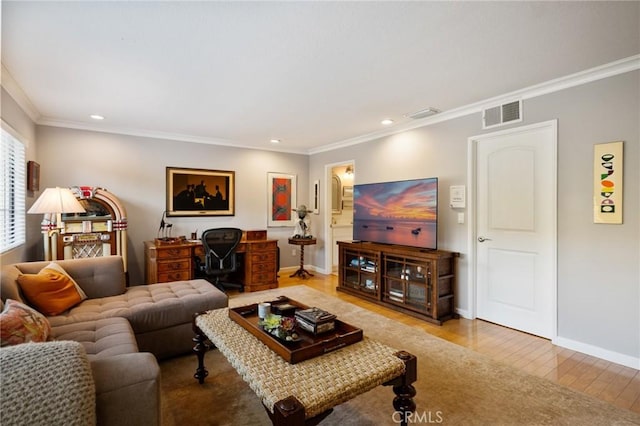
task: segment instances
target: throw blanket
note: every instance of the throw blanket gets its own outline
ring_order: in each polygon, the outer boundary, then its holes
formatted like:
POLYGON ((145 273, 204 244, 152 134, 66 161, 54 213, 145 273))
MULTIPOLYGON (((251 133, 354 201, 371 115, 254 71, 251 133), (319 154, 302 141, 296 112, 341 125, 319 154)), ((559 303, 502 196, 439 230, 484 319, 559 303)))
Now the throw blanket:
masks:
POLYGON ((0 422, 1 426, 20 425, 96 425, 95 402, 95 389, 91 369, 84 349, 80 343, 68 341, 33 343, 21 344, 0 349, 0 368, 2 372, 0 380, 0 422))

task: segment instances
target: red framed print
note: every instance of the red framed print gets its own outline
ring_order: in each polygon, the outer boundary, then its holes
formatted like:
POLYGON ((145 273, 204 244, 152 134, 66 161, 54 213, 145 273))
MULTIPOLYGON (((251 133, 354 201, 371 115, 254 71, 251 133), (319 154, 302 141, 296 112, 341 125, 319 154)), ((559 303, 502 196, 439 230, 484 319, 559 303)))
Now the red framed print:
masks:
POLYGON ((283 173, 276 173, 268 172, 268 181, 268 227, 279 227, 294 226, 294 213, 293 209, 296 208, 296 175, 283 173))

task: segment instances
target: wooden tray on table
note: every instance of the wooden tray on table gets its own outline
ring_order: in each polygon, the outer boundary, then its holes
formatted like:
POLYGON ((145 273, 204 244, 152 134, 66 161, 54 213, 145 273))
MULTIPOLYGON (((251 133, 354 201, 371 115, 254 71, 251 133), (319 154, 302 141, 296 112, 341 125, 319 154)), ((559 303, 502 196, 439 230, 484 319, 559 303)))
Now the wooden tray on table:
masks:
MULTIPOLYGON (((288 362, 293 364, 325 354, 362 340, 363 336, 362 330, 339 320, 335 320, 335 329, 318 335, 314 335, 296 326, 299 339, 294 342, 283 342, 264 330, 259 324, 260 320, 258 316, 258 303, 253 304, 229 309, 229 317, 248 331, 288 362)), ((279 305, 289 304, 296 306, 296 310, 310 307, 281 295, 277 300, 271 301, 272 310, 279 305)))

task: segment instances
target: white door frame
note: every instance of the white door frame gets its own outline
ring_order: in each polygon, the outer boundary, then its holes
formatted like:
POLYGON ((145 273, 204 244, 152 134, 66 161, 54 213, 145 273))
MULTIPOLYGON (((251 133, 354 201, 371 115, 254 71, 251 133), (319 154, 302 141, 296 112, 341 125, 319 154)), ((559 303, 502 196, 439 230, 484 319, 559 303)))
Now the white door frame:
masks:
POLYGON ((554 246, 553 265, 554 270, 553 289, 554 297, 552 303, 553 319, 553 329, 552 342, 557 336, 557 137, 558 120, 556 119, 530 125, 512 128, 500 131, 469 137, 467 154, 468 162, 467 173, 468 211, 469 224, 467 236, 468 258, 468 273, 467 292, 470 298, 468 315, 471 319, 475 319, 477 315, 477 272, 476 263, 477 259, 476 244, 477 232, 476 213, 476 190, 477 178, 476 174, 477 148, 477 141, 487 138, 530 130, 543 127, 552 127, 556 145, 556 175, 555 202, 553 207, 555 211, 552 237, 554 246))
POLYGON ((331 246, 332 242, 332 234, 331 221, 332 217, 331 198, 331 189, 332 169, 335 167, 350 164, 355 168, 355 160, 351 159, 327 164, 325 164, 324 183, 320 186, 324 185, 324 222, 324 253, 325 261, 323 274, 331 274, 332 270, 333 247, 331 246))

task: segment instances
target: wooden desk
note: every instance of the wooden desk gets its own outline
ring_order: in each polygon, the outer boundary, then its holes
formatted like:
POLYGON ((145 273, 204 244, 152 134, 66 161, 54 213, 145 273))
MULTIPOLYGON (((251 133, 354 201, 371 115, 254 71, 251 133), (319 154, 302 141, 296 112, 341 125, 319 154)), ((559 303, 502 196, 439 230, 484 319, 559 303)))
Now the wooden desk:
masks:
MULTIPOLYGON (((194 257, 199 257, 204 263, 204 251, 201 241, 186 240, 182 243, 157 245, 154 241, 145 241, 145 284, 151 284, 174 281, 189 280, 196 278, 194 257)), ((278 251, 277 240, 246 240, 244 236, 235 252, 242 253, 244 259, 237 276, 244 285, 245 291, 259 291, 278 287, 277 275, 278 271, 278 251)))

